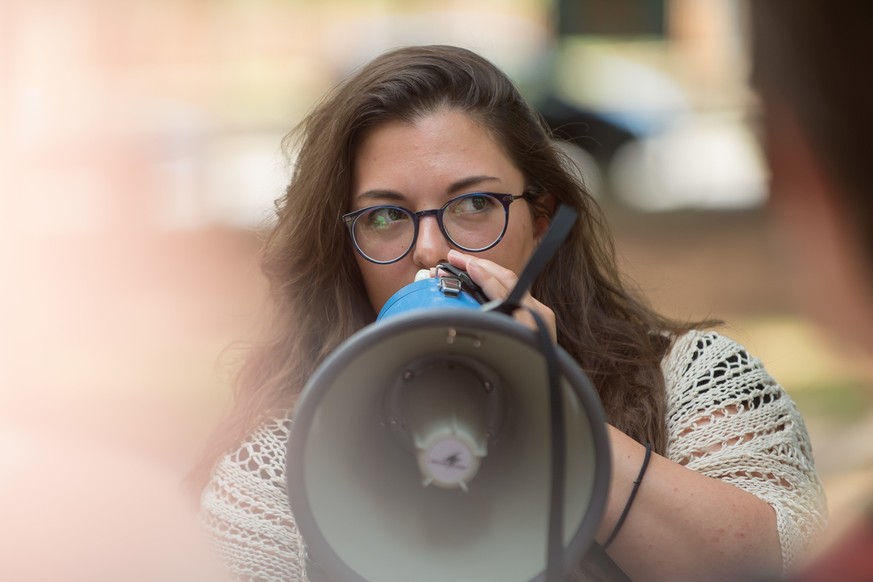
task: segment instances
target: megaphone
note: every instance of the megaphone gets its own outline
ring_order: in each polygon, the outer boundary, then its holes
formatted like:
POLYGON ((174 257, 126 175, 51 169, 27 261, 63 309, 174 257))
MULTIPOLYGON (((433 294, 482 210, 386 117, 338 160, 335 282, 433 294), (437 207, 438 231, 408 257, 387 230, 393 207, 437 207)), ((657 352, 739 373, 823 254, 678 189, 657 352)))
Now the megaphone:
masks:
POLYGON ((563 455, 558 455, 561 499, 555 504, 553 441, 554 407, 550 407, 549 366, 537 334, 504 314, 486 309, 446 278, 428 278, 406 286, 389 299, 376 322, 350 337, 320 365, 303 390, 292 424, 287 451, 287 489, 296 525, 305 542, 308 560, 329 580, 387 582, 501 581, 546 581, 556 565, 548 547, 550 535, 560 543, 559 570, 565 576, 575 569, 591 545, 605 506, 610 472, 609 449, 603 411, 595 389, 569 354, 553 344, 551 366, 559 369, 563 455))

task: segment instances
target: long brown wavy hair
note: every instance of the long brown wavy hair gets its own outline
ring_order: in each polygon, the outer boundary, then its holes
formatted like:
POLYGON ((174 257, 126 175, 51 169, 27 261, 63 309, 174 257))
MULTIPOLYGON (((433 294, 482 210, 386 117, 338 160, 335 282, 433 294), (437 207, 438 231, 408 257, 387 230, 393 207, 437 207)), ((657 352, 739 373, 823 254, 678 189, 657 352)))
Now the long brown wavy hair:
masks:
POLYGON ((556 313, 558 342, 571 354, 597 387, 609 422, 636 440, 653 443, 656 451, 665 452, 665 389, 660 364, 673 336, 693 326, 668 320, 651 310, 627 288, 617 268, 613 245, 599 207, 557 145, 543 120, 524 100, 510 79, 489 61, 465 49, 447 46, 420 46, 394 50, 376 58, 327 94, 283 144, 290 151, 298 151, 291 181, 276 205, 277 222, 262 247, 262 269, 269 281, 273 307, 271 337, 253 349, 238 378, 234 409, 217 431, 210 454, 203 463, 206 473, 217 457, 233 447, 262 420, 291 411, 302 387, 319 363, 353 333, 375 320, 341 217, 349 208, 353 157, 363 133, 385 122, 398 120, 412 122, 438 110, 450 109, 464 112, 488 130, 523 174, 537 212, 548 212, 547 197, 576 209, 581 214, 569 237, 534 284, 532 294, 556 313))

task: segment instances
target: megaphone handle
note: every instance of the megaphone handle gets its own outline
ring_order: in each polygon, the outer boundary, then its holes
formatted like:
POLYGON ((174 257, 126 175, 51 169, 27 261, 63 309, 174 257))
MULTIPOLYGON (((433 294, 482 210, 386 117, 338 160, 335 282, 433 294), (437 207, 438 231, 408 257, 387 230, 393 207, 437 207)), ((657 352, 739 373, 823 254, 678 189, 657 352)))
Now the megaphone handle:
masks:
POLYGON ((594 582, 631 582, 631 580, 627 575, 614 561, 606 552, 601 545, 594 541, 589 549, 582 564, 581 570, 585 575, 585 579, 594 582))
MULTIPOLYGON (((551 339, 547 326, 539 314, 531 309, 527 309, 536 322, 541 353, 545 357, 548 379, 550 420, 551 454, 551 475, 548 526, 546 582, 564 581, 563 568, 564 564, 563 525, 565 493, 566 453, 566 435, 558 358, 555 346, 551 339)), ((596 541, 592 541, 582 565, 588 579, 592 582, 632 582, 629 578, 596 541)))
POLYGON ((560 380, 560 372, 557 353, 547 325, 540 315, 531 309, 527 309, 536 322, 541 352, 545 360, 548 378, 551 450, 551 475, 548 523, 546 582, 557 582, 564 579, 564 547, 563 543, 566 460, 566 436, 560 380))

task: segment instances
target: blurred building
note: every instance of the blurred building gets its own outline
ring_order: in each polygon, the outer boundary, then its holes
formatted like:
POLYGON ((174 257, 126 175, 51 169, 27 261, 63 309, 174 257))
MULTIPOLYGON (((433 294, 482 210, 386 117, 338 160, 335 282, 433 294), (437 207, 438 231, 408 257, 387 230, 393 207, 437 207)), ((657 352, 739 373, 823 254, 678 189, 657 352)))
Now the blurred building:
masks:
POLYGON ((4 153, 15 180, 15 194, 4 196, 11 215, 26 218, 24 230, 75 231, 123 228, 197 228, 214 222, 249 227, 264 219, 287 174, 278 143, 323 91, 348 71, 388 47, 416 43, 454 43, 480 51, 509 72, 561 133, 582 149, 576 152, 594 187, 644 209, 702 206, 742 207, 762 200, 761 171, 744 119, 750 99, 746 89, 740 4, 729 0, 633 0, 611 1, 482 0, 478 2, 394 1, 284 1, 234 2, 129 0, 121 4, 100 0, 7 0, 3 6, 3 86, 4 153))

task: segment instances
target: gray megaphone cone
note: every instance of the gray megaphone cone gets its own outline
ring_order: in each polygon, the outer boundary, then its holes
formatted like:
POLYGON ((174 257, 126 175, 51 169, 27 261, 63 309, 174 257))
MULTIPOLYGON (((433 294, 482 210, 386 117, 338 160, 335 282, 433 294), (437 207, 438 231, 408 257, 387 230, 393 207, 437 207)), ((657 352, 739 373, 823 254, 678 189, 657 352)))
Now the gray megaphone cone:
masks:
MULTIPOLYGON (((356 333, 324 361, 303 390, 288 442, 287 471, 288 494, 296 521, 310 556, 331 580, 444 582, 461 580, 513 582, 545 579, 550 500, 551 455, 548 374, 536 334, 505 315, 468 309, 435 309, 401 314, 356 333), (432 475, 424 466, 432 459, 432 475), (456 470, 468 471, 459 477, 451 473, 456 470)), ((566 436, 565 491, 563 518, 564 571, 569 573, 584 556, 592 542, 606 502, 610 468, 606 426, 600 401, 588 378, 566 352, 557 347, 566 436)))

